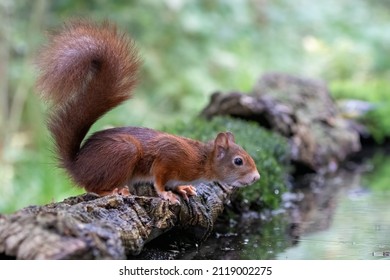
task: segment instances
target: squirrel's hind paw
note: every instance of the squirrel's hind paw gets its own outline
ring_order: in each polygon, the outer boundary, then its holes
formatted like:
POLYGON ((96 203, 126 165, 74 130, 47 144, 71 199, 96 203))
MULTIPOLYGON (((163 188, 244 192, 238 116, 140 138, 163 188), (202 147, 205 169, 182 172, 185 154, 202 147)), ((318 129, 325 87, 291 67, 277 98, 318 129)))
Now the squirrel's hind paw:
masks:
POLYGON ((116 195, 129 196, 131 195, 127 186, 123 186, 125 187, 115 188, 110 191, 105 191, 95 192, 100 196, 116 195))
POLYGON ((170 191, 164 191, 159 194, 159 195, 162 199, 167 200, 171 203, 173 204, 177 204, 180 205, 180 201, 178 199, 175 194, 174 194, 170 191))

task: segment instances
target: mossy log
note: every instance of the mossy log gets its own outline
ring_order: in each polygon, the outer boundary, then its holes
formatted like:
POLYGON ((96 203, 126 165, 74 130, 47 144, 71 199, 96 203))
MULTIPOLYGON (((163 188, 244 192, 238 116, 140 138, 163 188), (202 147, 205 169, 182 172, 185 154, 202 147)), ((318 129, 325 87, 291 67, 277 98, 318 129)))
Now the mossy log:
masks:
POLYGON ((145 244, 165 232, 174 228, 187 229, 188 234, 197 242, 204 240, 209 235, 218 216, 222 212, 224 204, 228 201, 232 192, 231 188, 215 183, 201 184, 196 186, 198 195, 192 197, 187 201, 181 200, 181 205, 173 205, 155 196, 144 196, 154 194, 152 186, 139 186, 137 195, 124 196, 116 195, 100 197, 94 194, 86 194, 65 199, 64 201, 41 206, 30 206, 9 215, 0 215, 0 256, 21 259, 124 259, 130 255, 136 255, 141 252, 145 244))
POLYGON ((291 158, 298 166, 303 168, 304 172, 313 171, 320 173, 334 172, 342 161, 349 155, 361 149, 359 132, 361 128, 356 122, 343 118, 333 100, 325 83, 319 80, 308 79, 280 73, 270 73, 261 77, 250 95, 237 92, 230 92, 225 94, 218 92, 213 95, 208 106, 203 110, 202 115, 208 119, 218 115, 227 115, 257 122, 263 126, 279 133, 289 139, 291 150, 291 158))

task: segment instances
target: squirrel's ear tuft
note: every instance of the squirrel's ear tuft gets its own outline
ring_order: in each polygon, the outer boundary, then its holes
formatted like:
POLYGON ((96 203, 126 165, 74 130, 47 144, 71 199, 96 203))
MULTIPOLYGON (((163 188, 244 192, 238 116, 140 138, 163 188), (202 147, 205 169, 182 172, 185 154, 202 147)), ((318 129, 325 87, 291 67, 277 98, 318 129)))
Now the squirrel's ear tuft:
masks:
POLYGON ((229 148, 231 141, 235 142, 234 141, 234 135, 229 132, 220 132, 222 133, 218 133, 218 134, 214 141, 214 148, 217 159, 220 159, 224 157, 226 153, 229 148))
POLYGON ((228 131, 227 133, 226 131, 226 135, 229 141, 230 142, 235 143, 235 138, 233 133, 228 131))

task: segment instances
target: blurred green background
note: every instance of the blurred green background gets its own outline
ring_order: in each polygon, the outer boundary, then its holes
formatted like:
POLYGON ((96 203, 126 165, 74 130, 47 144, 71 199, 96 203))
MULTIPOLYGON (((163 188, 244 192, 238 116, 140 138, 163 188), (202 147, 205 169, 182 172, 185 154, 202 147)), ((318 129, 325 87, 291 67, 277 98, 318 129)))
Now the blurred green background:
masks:
POLYGON ((134 38, 140 51, 143 61, 140 83, 136 90, 135 98, 111 112, 94 126, 93 130, 111 126, 133 125, 159 128, 175 124, 178 120, 188 122, 207 104, 210 94, 217 90, 237 90, 249 93, 258 77, 264 72, 279 71, 305 76, 324 79, 328 84, 335 98, 358 98, 377 104, 374 110, 362 120, 370 127, 378 142, 390 134, 389 78, 390 74, 390 2, 386 0, 335 0, 321 1, 299 0, 244 0, 240 1, 176 0, 153 1, 149 0, 118 1, 100 0, 81 1, 77 0, 38 0, 28 1, 0 0, 0 212, 10 212, 30 204, 40 204, 58 200, 83 191, 73 187, 64 173, 56 168, 49 136, 45 127, 45 106, 34 93, 34 82, 37 74, 33 63, 36 52, 45 40, 45 32, 59 26, 69 18, 84 17, 96 20, 111 19, 134 38))

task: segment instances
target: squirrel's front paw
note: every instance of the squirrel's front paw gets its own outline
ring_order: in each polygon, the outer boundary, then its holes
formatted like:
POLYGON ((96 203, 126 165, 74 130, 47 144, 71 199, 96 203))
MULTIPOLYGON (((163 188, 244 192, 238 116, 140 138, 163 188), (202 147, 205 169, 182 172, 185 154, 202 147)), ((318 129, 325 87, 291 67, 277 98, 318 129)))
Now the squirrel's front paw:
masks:
POLYGON ((177 195, 175 195, 170 191, 163 191, 165 192, 161 192, 159 195, 162 199, 167 200, 171 203, 173 204, 177 204, 180 205, 180 202, 176 196, 177 195))
POLYGON ((176 192, 182 196, 187 202, 188 200, 188 196, 195 196, 197 195, 195 187, 194 187, 191 185, 180 185, 182 186, 178 186, 175 188, 175 192, 176 192))

